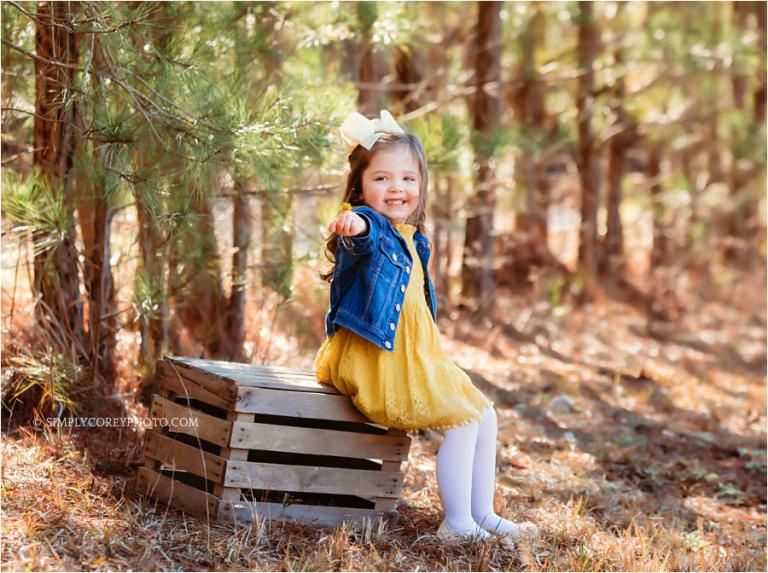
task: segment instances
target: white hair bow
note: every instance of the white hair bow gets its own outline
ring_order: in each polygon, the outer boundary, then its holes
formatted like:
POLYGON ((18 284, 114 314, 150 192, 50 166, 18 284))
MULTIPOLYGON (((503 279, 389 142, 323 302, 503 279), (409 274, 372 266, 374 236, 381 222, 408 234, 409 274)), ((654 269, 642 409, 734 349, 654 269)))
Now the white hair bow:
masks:
POLYGON ((382 132, 405 133, 392 116, 387 110, 380 110, 380 117, 370 120, 358 112, 351 112, 343 123, 340 129, 341 137, 348 155, 348 157, 359 144, 369 150, 370 150, 379 137, 382 132))

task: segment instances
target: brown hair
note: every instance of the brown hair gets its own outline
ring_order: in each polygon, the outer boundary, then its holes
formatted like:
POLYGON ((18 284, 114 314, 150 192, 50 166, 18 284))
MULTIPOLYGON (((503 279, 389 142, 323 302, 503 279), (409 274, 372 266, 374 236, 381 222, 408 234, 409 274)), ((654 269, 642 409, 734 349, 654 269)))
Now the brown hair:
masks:
MULTIPOLYGON (((342 201, 350 203, 353 207, 364 205, 362 191, 362 177, 373 157, 380 150, 391 149, 400 146, 407 147, 416 159, 420 174, 419 200, 417 208, 409 217, 406 222, 417 227, 418 231, 426 236, 425 220, 426 214, 428 174, 424 150, 419 140, 415 135, 408 133, 404 134, 385 132, 380 135, 370 151, 359 144, 348 157, 350 170, 348 174, 342 201)), ((335 265, 325 272, 321 271, 320 276, 322 280, 330 282, 336 264, 335 255, 339 236, 334 231, 326 241, 325 253, 326 258, 335 265)))

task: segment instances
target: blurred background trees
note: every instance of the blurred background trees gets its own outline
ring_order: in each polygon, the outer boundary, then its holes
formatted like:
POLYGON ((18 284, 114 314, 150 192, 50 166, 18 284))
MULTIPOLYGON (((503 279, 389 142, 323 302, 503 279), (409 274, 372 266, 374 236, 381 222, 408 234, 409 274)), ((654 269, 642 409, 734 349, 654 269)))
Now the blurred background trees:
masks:
POLYGON ((77 407, 77 394, 88 388, 128 384, 133 375, 150 382, 155 361, 165 352, 251 362, 275 361, 275 341, 291 336, 309 357, 322 339, 327 292, 316 271, 329 265, 323 254, 324 227, 339 205, 346 161, 336 128, 351 109, 373 116, 383 106, 423 139, 430 166, 428 225, 433 246, 432 269, 443 317, 465 316, 485 329, 504 319, 495 293, 505 291, 562 308, 615 295, 644 310, 649 334, 659 337, 687 311, 682 278, 706 291, 765 271, 765 189, 766 7, 762 2, 671 3, 553 2, 415 3, 105 2, 3 2, 2 7, 3 294, 4 402, 34 389, 31 405, 77 407))

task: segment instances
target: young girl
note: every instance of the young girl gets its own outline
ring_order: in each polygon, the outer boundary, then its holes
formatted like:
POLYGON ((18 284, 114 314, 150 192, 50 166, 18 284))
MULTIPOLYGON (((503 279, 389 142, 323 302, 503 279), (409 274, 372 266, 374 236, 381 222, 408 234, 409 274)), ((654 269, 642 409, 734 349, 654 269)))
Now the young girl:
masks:
POLYGON ((374 423, 410 431, 421 429, 445 429, 445 436, 437 454, 436 472, 440 498, 446 515, 436 533, 440 538, 493 537, 486 531, 515 540, 522 536, 533 538, 539 531, 533 523, 516 524, 497 515, 493 510, 497 422, 492 402, 473 386, 467 374, 452 362, 442 349, 436 322, 436 297, 428 269, 430 250, 424 229, 428 175, 423 149, 417 137, 403 131, 386 109, 381 111, 381 118, 372 121, 353 111, 340 128, 350 167, 341 211, 329 225, 328 251, 335 254, 333 269, 321 277, 330 281, 330 306, 325 321, 327 338, 319 350, 315 362, 317 380, 334 386, 343 394, 350 396, 355 406, 374 423))

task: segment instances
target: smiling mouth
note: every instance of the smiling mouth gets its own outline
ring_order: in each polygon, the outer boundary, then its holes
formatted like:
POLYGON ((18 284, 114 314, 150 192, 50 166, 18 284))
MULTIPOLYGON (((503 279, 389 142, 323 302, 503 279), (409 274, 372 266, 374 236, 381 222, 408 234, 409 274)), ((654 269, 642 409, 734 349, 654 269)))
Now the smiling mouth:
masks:
POLYGON ((389 200, 385 201, 385 203, 390 206, 394 206, 405 205, 407 201, 403 200, 389 200))

